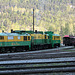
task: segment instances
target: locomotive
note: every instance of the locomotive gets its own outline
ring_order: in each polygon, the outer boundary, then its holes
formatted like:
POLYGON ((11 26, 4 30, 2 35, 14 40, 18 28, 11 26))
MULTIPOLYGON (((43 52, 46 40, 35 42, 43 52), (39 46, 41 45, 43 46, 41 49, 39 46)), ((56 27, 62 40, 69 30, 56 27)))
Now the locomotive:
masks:
POLYGON ((0 33, 0 53, 11 52, 15 52, 27 50, 27 51, 30 50, 34 50, 45 49, 57 47, 57 46, 60 47, 60 35, 56 34, 53 34, 55 33, 51 31, 47 31, 43 33, 42 31, 38 31, 36 30, 35 32, 31 31, 29 31, 15 30, 16 31, 11 30, 11 33, 4 33, 6 32, 0 33))
POLYGON ((75 36, 67 35, 66 34, 63 38, 63 44, 66 46, 75 46, 75 36))

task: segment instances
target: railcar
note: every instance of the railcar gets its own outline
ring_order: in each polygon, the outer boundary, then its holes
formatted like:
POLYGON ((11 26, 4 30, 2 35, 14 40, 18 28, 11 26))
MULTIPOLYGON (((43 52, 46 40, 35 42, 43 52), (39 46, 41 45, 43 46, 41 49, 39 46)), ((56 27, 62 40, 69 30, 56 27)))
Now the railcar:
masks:
POLYGON ((73 46, 74 45, 75 47, 75 36, 65 35, 63 38, 63 44, 66 46, 73 46))

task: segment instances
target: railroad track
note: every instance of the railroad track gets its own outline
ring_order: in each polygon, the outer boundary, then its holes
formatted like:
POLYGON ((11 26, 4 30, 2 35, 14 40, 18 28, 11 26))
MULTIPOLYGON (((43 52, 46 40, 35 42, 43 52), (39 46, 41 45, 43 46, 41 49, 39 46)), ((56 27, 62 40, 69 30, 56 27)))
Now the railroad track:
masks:
POLYGON ((54 59, 56 58, 52 59, 42 59, 44 60, 39 59, 27 60, 22 60, 19 62, 18 63, 19 59, 18 61, 5 61, 7 62, 4 61, 0 62, 1 67, 0 65, 1 69, 0 67, 0 74, 22 74, 20 73, 31 74, 43 73, 47 73, 62 72, 75 72, 75 57, 71 58, 58 58, 54 59))
POLYGON ((11 75, 16 74, 35 74, 39 75, 37 74, 50 73, 61 73, 59 72, 67 73, 65 72, 74 73, 75 75, 75 50, 74 52, 75 48, 71 47, 68 49, 69 48, 60 49, 62 48, 58 49, 59 48, 48 50, 50 49, 39 51, 34 51, 26 52, 22 53, 24 52, 19 53, 15 53, 1 54, 0 57, 0 74, 13 74, 11 75))
POLYGON ((20 60, 33 59, 43 59, 52 58, 56 58, 69 57, 75 57, 75 52, 74 51, 72 52, 73 51, 69 52, 60 50, 55 49, 57 50, 54 49, 54 51, 52 50, 48 50, 38 51, 28 52, 24 53, 26 52, 22 53, 14 53, 10 54, 12 53, 8 54, 1 54, 0 57, 0 61, 13 60, 20 60))
POLYGON ((27 60, 32 59, 41 59, 54 58, 60 58, 64 57, 62 58, 67 57, 75 57, 75 52, 62 52, 64 53, 61 52, 59 53, 50 53, 38 54, 27 55, 15 56, 10 56, 3 58, 5 57, 1 58, 0 57, 0 61, 15 60, 26 60, 29 59, 27 60))

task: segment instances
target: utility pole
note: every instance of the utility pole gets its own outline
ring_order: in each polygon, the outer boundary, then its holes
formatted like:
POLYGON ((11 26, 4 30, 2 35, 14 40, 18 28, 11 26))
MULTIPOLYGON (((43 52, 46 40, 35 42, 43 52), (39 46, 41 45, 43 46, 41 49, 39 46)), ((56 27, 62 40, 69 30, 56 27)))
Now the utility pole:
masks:
POLYGON ((34 31, 34 7, 33 9, 33 33, 34 31))

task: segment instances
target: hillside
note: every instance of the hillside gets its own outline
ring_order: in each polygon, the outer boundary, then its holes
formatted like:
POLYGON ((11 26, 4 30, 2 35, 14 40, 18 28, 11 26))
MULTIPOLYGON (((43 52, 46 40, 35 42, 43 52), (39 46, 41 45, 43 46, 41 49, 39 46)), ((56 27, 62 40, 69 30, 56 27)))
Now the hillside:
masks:
POLYGON ((62 36, 66 35, 64 34, 75 35, 75 0, 0 0, 0 33, 3 30, 7 32, 10 32, 11 29, 18 30, 32 30, 33 20, 33 7, 35 10, 35 29, 42 31, 48 31, 46 30, 53 31, 56 33, 60 34, 62 36))

